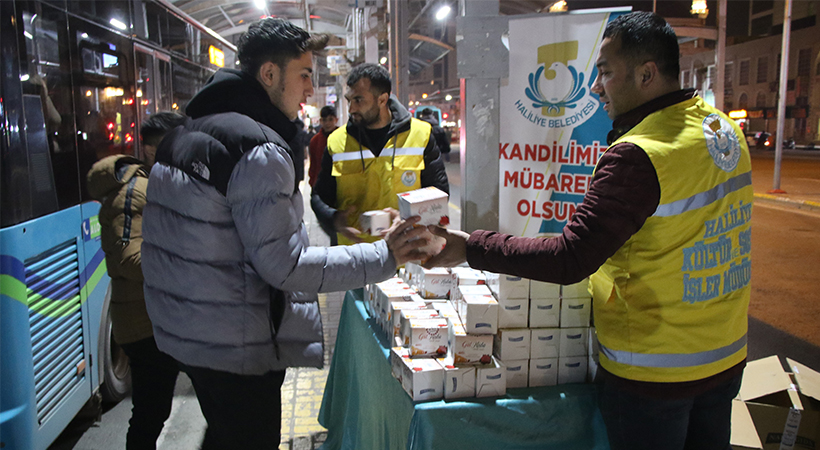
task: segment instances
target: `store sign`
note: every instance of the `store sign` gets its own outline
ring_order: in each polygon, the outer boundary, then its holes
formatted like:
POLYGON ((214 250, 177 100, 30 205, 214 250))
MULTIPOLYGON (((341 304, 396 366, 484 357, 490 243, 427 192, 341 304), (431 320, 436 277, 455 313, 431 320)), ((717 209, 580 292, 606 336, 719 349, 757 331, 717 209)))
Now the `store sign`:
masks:
POLYGON ((606 136, 611 127, 611 121, 590 89, 597 75, 595 62, 605 26, 611 20, 627 11, 601 13, 573 13, 565 15, 509 20, 510 77, 500 90, 501 122, 499 152, 499 231, 520 236, 547 236, 559 233, 583 200, 599 157, 607 150, 606 136))
POLYGON ((210 63, 219 67, 224 67, 224 55, 223 51, 212 45, 209 48, 209 57, 210 63))

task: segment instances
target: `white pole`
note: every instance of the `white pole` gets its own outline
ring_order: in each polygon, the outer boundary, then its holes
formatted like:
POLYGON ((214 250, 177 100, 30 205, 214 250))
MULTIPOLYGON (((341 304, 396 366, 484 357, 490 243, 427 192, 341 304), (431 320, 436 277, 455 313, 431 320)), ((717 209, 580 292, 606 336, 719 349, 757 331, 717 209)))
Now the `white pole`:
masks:
POLYGON ((792 0, 786 0, 785 5, 781 54, 781 61, 779 85, 779 92, 777 118, 777 129, 775 139, 775 159, 774 176, 772 193, 786 193, 780 189, 780 178, 782 155, 782 144, 785 125, 786 105, 786 98, 788 74, 789 51, 791 26, 792 4, 792 0))
POLYGON ((720 0, 718 7, 718 37, 716 53, 716 69, 717 78, 714 82, 715 106, 718 110, 724 111, 725 86, 724 84, 726 67, 725 60, 726 26, 726 18, 727 0, 720 0))

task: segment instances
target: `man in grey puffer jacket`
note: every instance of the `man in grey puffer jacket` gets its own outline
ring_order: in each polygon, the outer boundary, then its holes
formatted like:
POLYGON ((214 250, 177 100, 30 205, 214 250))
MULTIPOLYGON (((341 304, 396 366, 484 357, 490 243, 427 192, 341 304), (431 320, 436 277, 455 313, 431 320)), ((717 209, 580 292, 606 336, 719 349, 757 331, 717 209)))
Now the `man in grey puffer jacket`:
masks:
POLYGON ((369 244, 329 248, 310 247, 303 221, 303 202, 294 171, 293 153, 286 143, 297 132, 291 121, 312 92, 312 53, 323 48, 328 38, 313 36, 284 20, 268 18, 253 24, 239 42, 238 56, 243 70, 221 69, 187 106, 188 121, 165 136, 157 152, 157 163, 152 170, 144 212, 142 257, 146 302, 158 347, 176 359, 192 381, 208 425, 202 449, 276 449, 280 439, 280 389, 288 366, 322 367, 322 331, 316 292, 345 290, 384 280, 395 273, 397 265, 422 256, 417 249, 426 243, 424 227, 412 228, 417 218, 395 224, 384 240, 369 244))

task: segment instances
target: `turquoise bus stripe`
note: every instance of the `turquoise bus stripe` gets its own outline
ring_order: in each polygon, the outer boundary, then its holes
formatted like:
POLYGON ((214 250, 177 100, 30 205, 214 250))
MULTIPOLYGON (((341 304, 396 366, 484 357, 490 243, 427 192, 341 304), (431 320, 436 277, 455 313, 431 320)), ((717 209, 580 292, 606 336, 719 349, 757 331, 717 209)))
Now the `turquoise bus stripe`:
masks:
POLYGON ((726 346, 720 348, 702 352, 686 354, 644 354, 610 349, 601 344, 600 351, 611 361, 631 366, 665 368, 675 368, 699 366, 716 362, 728 357, 745 347, 747 342, 747 334, 736 341, 726 346))
POLYGON ((688 198, 657 206, 658 207, 653 215, 655 217, 669 217, 700 208, 723 198, 731 193, 751 185, 751 173, 750 171, 734 177, 706 191, 694 195, 688 198))

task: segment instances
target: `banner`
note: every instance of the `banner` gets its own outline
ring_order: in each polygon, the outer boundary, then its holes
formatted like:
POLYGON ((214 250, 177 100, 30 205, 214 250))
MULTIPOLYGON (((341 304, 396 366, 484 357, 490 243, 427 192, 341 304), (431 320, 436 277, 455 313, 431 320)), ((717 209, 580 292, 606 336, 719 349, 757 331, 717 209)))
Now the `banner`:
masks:
POLYGON ((605 26, 611 20, 627 11, 593 12, 509 20, 509 78, 501 85, 500 98, 501 104, 499 158, 499 232, 520 236, 550 236, 560 233, 583 199, 600 155, 607 150, 606 136, 612 124, 596 96, 589 91, 597 75, 595 62, 605 26))

